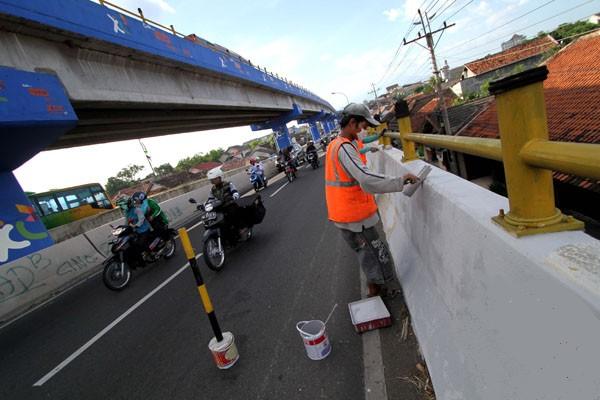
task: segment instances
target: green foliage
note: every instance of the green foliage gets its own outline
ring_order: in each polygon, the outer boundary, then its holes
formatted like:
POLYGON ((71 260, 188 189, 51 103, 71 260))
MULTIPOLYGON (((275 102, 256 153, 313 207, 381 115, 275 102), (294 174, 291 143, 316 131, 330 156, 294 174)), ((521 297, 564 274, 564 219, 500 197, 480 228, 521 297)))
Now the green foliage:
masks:
POLYGON ((220 148, 218 149, 214 149, 205 154, 201 153, 196 154, 192 156, 181 159, 177 164, 175 168, 178 171, 186 171, 192 167, 203 162, 218 161, 221 156, 225 151, 224 149, 220 148))
MULTIPOLYGON (((558 41, 564 38, 579 34, 595 29, 600 28, 600 24, 595 24, 588 21, 577 21, 573 23, 567 23, 563 24, 548 34, 558 41)), ((568 43, 574 39, 567 39, 562 42, 563 45, 568 43)))
MULTIPOLYGON (((518 64, 513 68, 509 74, 510 75, 512 75, 525 71, 525 67, 522 63, 518 64)), ((488 90, 489 88, 489 83, 488 85, 488 90)))
POLYGON ((155 173, 156 171, 157 176, 164 176, 174 172, 175 170, 173 166, 169 163, 165 163, 155 168, 155 173))
POLYGON ((418 86, 415 90, 414 92, 417 93, 422 93, 424 90, 424 86, 418 86))
POLYGON ((432 84, 427 83, 421 88, 423 88, 422 91, 424 94, 430 94, 434 92, 434 86, 430 85, 432 84))
POLYGON ((487 79, 480 85, 480 89, 478 94, 478 98, 485 97, 489 96, 489 88, 491 80, 492 79, 487 79))
POLYGON ((136 176, 145 168, 141 165, 130 164, 126 167, 122 168, 115 177, 109 177, 105 186, 107 193, 111 196, 115 194, 120 190, 127 187, 128 187, 140 181, 136 176))
POLYGON ((126 167, 122 168, 117 174, 116 177, 124 181, 131 182, 136 182, 136 178, 137 174, 143 170, 145 166, 139 165, 131 164, 126 167))

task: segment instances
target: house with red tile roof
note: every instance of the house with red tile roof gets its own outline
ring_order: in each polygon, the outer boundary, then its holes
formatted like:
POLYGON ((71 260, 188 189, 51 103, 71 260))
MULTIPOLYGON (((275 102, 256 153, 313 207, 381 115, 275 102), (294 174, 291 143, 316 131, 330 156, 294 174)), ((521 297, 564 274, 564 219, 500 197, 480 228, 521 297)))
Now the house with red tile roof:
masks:
POLYGON ((205 173, 210 170, 221 165, 221 163, 219 162, 209 161, 211 162, 203 162, 193 166, 193 167, 189 168, 188 172, 192 174, 198 174, 205 173))
POLYGON ((455 93, 460 96, 466 96, 471 93, 475 93, 479 92, 482 84, 486 81, 494 80, 502 78, 513 73, 518 69, 527 69, 536 66, 542 62, 548 51, 559 46, 558 42, 549 35, 546 35, 520 44, 505 50, 465 64, 460 82, 456 83, 452 88, 455 93))
MULTIPOLYGON (((600 32, 596 32, 580 38, 565 47, 545 62, 549 72, 548 78, 544 81, 544 92, 547 115, 548 128, 550 140, 600 144, 600 51, 600 32)), ((595 219, 600 220, 600 182, 554 171, 555 187, 560 206, 575 209, 590 207, 585 215, 593 214, 595 219), (582 200, 584 195, 587 200, 582 200)), ((491 100, 484 110, 458 132, 458 136, 492 138, 499 138, 499 133, 495 100, 491 100)))

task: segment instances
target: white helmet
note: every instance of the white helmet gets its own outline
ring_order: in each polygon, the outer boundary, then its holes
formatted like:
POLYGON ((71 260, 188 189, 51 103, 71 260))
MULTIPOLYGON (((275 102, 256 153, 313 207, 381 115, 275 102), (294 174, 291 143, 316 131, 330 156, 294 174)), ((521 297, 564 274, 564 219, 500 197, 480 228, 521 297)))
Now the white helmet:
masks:
POLYGON ((222 178, 223 178, 224 174, 220 166, 219 166, 208 171, 207 176, 208 179, 211 180, 219 177, 222 178))

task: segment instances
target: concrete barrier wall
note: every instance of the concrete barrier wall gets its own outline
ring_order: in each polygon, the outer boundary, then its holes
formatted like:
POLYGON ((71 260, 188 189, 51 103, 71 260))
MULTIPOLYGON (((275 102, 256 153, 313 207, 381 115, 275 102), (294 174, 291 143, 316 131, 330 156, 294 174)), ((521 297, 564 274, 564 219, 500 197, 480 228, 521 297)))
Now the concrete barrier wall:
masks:
MULTIPOLYGON (((501 207, 508 211, 507 199, 435 167, 420 190, 410 198, 398 193, 377 196, 384 227, 412 317, 412 322, 430 371, 437 398, 441 400, 474 399, 598 399, 600 395, 600 345, 600 242, 581 232, 563 232, 516 239, 494 224, 491 219, 501 207)), ((401 151, 393 149, 369 155, 370 166, 389 175, 400 175, 408 169, 416 174, 424 164, 421 160, 401 165, 401 151)))
MULTIPOLYGON (((43 250, 0 266, 0 322, 9 320, 36 305, 75 285, 101 269, 101 262, 110 255, 111 225, 124 224, 124 219, 118 209, 108 213, 112 217, 107 222, 43 250)), ((191 197, 203 202, 208 196, 211 186, 206 179, 201 182, 177 188, 172 191, 157 196, 162 209, 167 213, 171 227, 180 227, 194 219, 196 214, 196 206, 187 201, 191 197)), ((251 189, 248 175, 243 168, 226 173, 226 178, 234 183, 242 194, 251 189)), ((274 176, 276 172, 273 160, 264 163, 267 176, 274 176)), ((81 229, 81 223, 74 228, 81 229)))

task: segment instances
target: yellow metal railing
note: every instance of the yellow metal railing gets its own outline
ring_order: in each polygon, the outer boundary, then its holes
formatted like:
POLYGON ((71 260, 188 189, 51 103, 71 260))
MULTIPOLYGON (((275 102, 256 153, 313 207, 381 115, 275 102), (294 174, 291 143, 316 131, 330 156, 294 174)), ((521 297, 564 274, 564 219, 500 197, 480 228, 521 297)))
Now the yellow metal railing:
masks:
POLYGON ((401 139, 404 153, 403 161, 407 162, 418 158, 415 149, 415 143, 447 149, 503 162, 507 187, 510 210, 507 214, 502 209, 492 220, 513 234, 519 236, 541 233, 583 229, 583 223, 569 216, 565 216, 555 206, 552 170, 600 180, 600 144, 562 142, 550 141, 548 137, 547 122, 542 83, 549 71, 544 66, 505 78, 490 85, 490 92, 496 96, 500 139, 473 138, 413 133, 407 105, 402 102, 397 108, 396 113, 400 133, 385 133, 384 137, 401 139))

